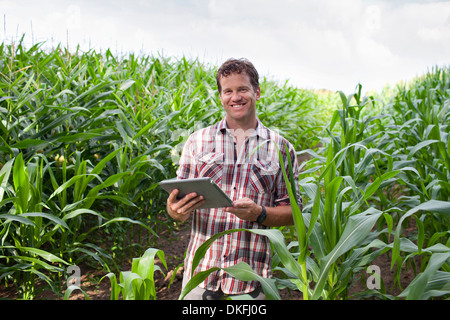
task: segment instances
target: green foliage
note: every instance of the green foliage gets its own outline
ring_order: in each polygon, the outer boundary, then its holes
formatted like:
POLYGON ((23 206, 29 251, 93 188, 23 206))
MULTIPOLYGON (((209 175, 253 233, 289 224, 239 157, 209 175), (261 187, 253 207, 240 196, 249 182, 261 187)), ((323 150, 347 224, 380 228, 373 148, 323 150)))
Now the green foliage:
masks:
POLYGON ((155 265, 155 256, 157 255, 167 270, 167 267, 164 254, 161 250, 150 248, 145 251, 142 257, 133 259, 131 271, 124 271, 120 272, 120 282, 117 282, 117 279, 114 273, 108 273, 105 277, 109 278, 111 282, 111 300, 118 300, 121 292, 123 300, 157 300, 154 276, 154 271, 162 271, 158 265, 155 265))
MULTIPOLYGON (((157 187, 158 181, 174 176, 183 143, 192 131, 211 124, 223 117, 215 82, 215 68, 185 59, 130 55, 117 58, 108 49, 104 54, 93 51, 72 53, 60 46, 46 52, 37 44, 27 49, 20 43, 0 44, 0 281, 17 287, 19 298, 34 299, 38 281, 43 281, 60 296, 67 266, 84 263, 94 264, 108 272, 111 280, 121 261, 129 260, 153 244, 160 229, 175 227, 165 212, 166 194, 157 187)), ((358 276, 381 253, 390 252, 398 286, 402 271, 420 257, 420 269, 415 280, 397 298, 427 299, 449 296, 449 206, 450 178, 449 107, 450 81, 448 68, 437 68, 404 86, 363 98, 360 85, 352 95, 307 91, 263 80, 258 115, 265 124, 277 130, 294 144, 299 155, 308 154, 312 159, 303 163, 299 186, 289 184, 291 191, 299 187, 303 198, 303 212, 294 207, 295 227, 265 230, 274 247, 274 269, 284 275, 272 280, 258 278, 245 264, 224 270, 234 276, 261 281, 268 298, 279 299, 276 287, 288 287, 302 292, 305 299, 348 299, 348 289, 358 276), (412 236, 405 234, 405 227, 413 223, 418 230, 412 236)), ((162 252, 149 249, 134 263, 131 272, 121 272, 121 281, 112 282, 114 300, 120 289, 124 299, 154 299, 153 258, 162 252)), ((390 298, 383 286, 379 291, 371 290, 359 294, 390 298)), ((77 288, 66 290, 65 299, 77 288)), ((285 180, 292 181, 286 171, 285 180)))
POLYGON ((18 253, 19 248, 28 247, 40 248, 73 264, 94 262, 106 270, 120 268, 116 263, 134 254, 156 239, 159 229, 174 227, 165 214, 165 195, 157 187, 158 182, 175 174, 172 158, 181 140, 179 131, 186 133, 196 122, 205 125, 217 120, 220 114, 212 85, 203 79, 212 79, 211 72, 197 62, 177 61, 160 57, 138 57, 131 55, 119 60, 108 51, 104 54, 89 52, 72 54, 58 46, 49 52, 42 51, 39 43, 26 51, 22 43, 6 46, 3 42, 0 46, 0 184, 0 232, 1 278, 18 285, 19 298, 33 298, 36 274, 51 284, 54 291, 59 293, 64 274, 61 264, 57 267, 34 261, 24 264, 31 259, 42 259, 36 253, 27 251, 24 255, 18 253))
MULTIPOLYGON (((159 181, 175 175, 176 165, 184 141, 193 130, 212 124, 223 117, 215 82, 215 68, 182 58, 177 61, 171 58, 129 55, 120 58, 113 56, 108 49, 104 54, 93 51, 72 53, 60 46, 50 51, 41 50, 41 42, 28 49, 20 43, 0 44, 0 223, 1 279, 16 284, 20 298, 33 299, 36 275, 50 284, 53 291, 59 294, 64 275, 64 261, 71 264, 94 263, 106 270, 119 270, 118 261, 128 259, 156 240, 159 229, 174 227, 165 210, 166 194, 156 187, 159 181), (22 251, 23 247, 33 247, 63 259, 49 266, 37 252, 22 251)), ((263 81, 266 92, 260 116, 272 123, 278 122, 281 128, 290 123, 290 136, 294 137, 299 130, 286 118, 281 122, 266 111, 279 107, 281 102, 297 110, 309 107, 305 102, 312 96, 304 92, 298 93, 294 89, 280 90, 274 84, 263 81)))

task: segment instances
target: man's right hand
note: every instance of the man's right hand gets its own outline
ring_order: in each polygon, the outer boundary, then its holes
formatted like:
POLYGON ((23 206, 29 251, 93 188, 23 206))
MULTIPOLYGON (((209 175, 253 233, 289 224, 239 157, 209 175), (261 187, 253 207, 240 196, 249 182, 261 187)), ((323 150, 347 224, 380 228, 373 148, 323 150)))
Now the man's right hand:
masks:
POLYGON ((167 211, 170 216, 175 220, 183 222, 188 219, 193 211, 202 205, 205 201, 203 196, 199 196, 195 193, 188 194, 181 199, 177 199, 178 193, 179 193, 178 189, 174 189, 169 195, 167 202, 167 211))

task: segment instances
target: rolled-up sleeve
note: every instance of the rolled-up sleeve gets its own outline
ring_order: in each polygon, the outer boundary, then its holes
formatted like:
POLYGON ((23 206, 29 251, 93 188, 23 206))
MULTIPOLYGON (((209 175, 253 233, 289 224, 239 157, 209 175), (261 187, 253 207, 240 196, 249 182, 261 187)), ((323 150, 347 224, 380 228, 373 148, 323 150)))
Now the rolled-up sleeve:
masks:
POLYGON ((179 162, 179 166, 176 172, 177 176, 177 179, 182 179, 195 178, 197 175, 197 166, 195 162, 194 148, 195 148, 194 140, 191 135, 188 139, 183 147, 182 153, 179 162))

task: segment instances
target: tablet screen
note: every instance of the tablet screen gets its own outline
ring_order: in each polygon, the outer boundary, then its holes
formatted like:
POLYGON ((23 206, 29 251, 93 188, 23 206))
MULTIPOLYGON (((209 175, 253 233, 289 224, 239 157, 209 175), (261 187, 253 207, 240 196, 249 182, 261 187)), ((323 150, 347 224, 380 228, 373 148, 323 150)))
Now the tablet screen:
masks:
POLYGON ((190 193, 194 192, 204 197, 205 203, 198 209, 205 208, 216 208, 232 206, 233 202, 227 195, 219 186, 213 182, 211 178, 205 177, 189 179, 170 179, 162 181, 159 184, 164 190, 170 193, 175 189, 179 189, 179 194, 178 198, 181 198, 190 193))

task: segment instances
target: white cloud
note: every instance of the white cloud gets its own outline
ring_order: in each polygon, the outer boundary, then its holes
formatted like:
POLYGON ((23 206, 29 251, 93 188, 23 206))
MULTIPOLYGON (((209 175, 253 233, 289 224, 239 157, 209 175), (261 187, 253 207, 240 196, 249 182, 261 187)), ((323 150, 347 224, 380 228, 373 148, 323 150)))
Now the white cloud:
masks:
POLYGON ((167 55, 184 55, 217 64, 229 57, 247 57, 253 61, 262 74, 283 80, 289 79, 291 84, 311 88, 322 88, 351 91, 360 80, 364 87, 380 89, 387 81, 392 82, 404 80, 421 73, 434 64, 448 63, 450 52, 450 2, 424 1, 353 0, 337 1, 333 0, 307 1, 281 0, 277 1, 261 0, 207 0, 127 1, 125 5, 119 0, 40 1, 9 0, 0 2, 0 14, 6 17, 6 29, 3 33, 8 40, 24 32, 31 34, 31 20, 35 39, 53 40, 50 44, 66 43, 68 33, 69 40, 86 48, 110 48, 114 51, 144 51, 155 54, 161 52, 167 55))

